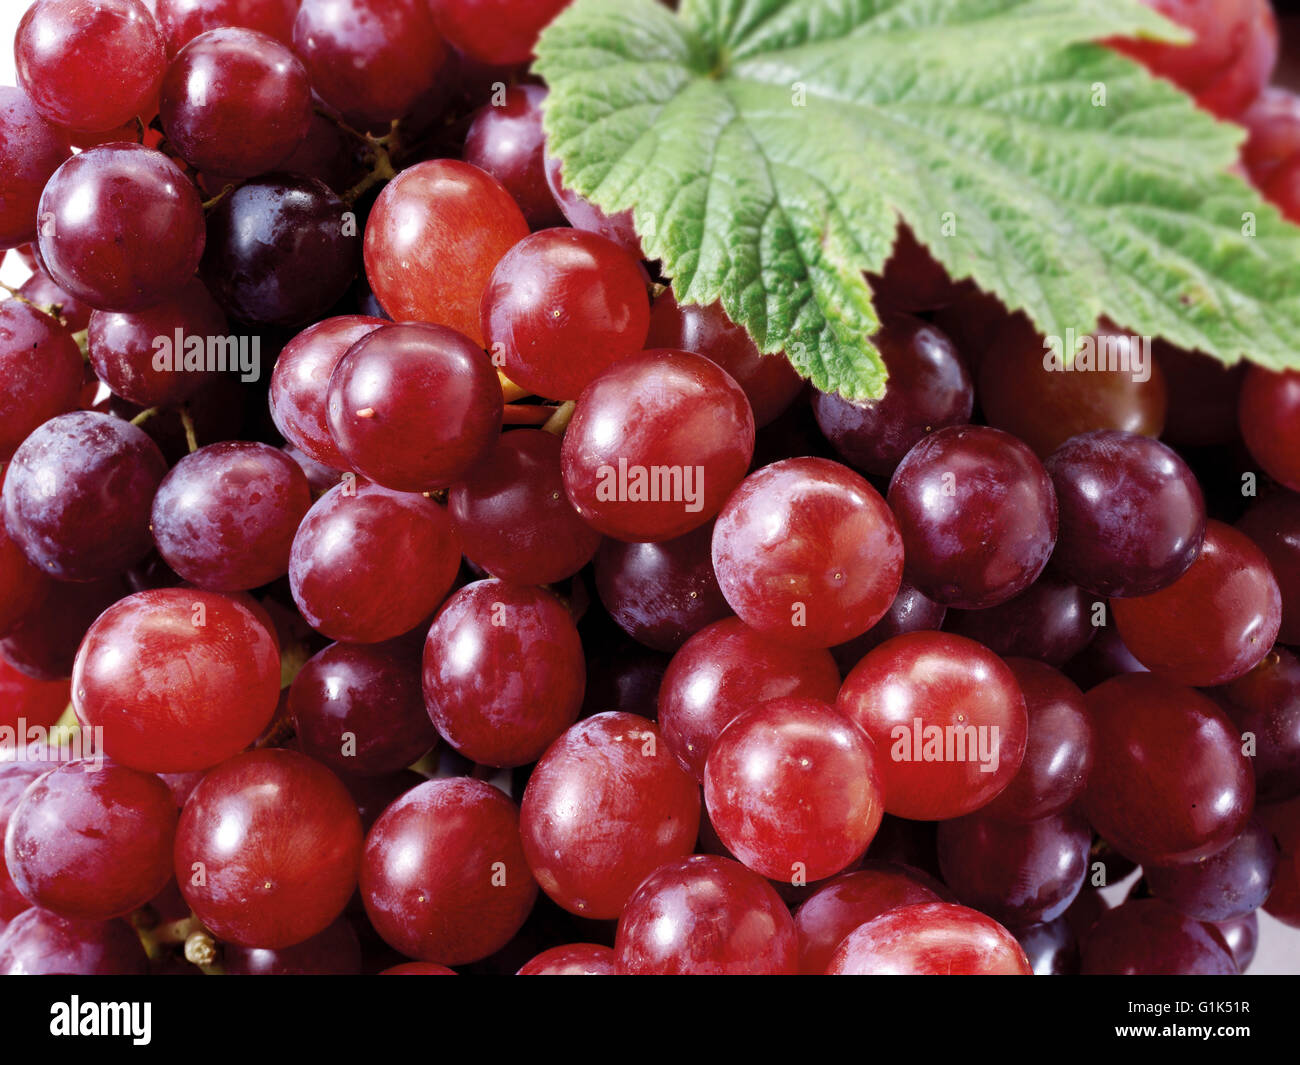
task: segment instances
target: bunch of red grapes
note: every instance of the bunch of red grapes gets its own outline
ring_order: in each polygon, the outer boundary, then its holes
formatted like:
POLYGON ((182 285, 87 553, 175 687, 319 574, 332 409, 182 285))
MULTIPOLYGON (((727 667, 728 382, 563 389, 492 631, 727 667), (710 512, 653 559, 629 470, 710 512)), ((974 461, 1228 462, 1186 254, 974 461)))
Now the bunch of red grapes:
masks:
MULTIPOLYGON (((1234 366, 1130 336, 1108 322, 1092 342, 1146 369, 1051 370, 1041 335, 969 282, 954 283, 904 228, 875 291, 888 386, 874 403, 812 391, 781 355, 764 356, 718 306, 680 306, 631 225, 565 188, 540 121, 547 91, 527 69, 539 33, 564 0, 35 0, 16 33, 17 88, 0 88, 0 245, 27 261, 32 277, 0 306, 0 722, 10 738, 0 769, 0 972, 11 973, 996 973, 1239 973, 1256 952, 1258 908, 1300 929, 1300 659, 1300 436, 1300 374, 1234 366)), ((1265 86, 1279 51, 1266 0, 1154 1, 1197 35, 1191 47, 1117 44, 1251 132, 1241 162, 1253 182, 1300 222, 1300 96, 1265 86)))

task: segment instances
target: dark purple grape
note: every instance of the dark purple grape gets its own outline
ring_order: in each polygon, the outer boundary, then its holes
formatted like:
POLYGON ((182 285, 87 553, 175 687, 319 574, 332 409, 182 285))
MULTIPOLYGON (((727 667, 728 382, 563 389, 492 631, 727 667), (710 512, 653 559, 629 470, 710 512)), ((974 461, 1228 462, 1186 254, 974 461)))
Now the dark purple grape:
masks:
POLYGON ((496 177, 518 203, 531 229, 536 230, 565 224, 565 219, 548 187, 544 165, 544 139, 541 104, 546 96, 546 89, 541 85, 523 84, 508 87, 499 103, 495 100, 476 111, 466 136, 463 159, 496 177))
POLYGON ((47 420, 77 408, 83 379, 83 364, 75 342, 67 330, 54 319, 20 300, 11 299, 0 302, 0 462, 7 462, 30 433, 47 420))
POLYGON ((345 918, 339 918, 323 931, 295 945, 276 949, 252 948, 231 943, 224 946, 222 952, 222 968, 227 975, 287 975, 291 976, 336 975, 359 975, 362 970, 362 949, 357 934, 345 918))
POLYGON ((1263 802, 1277 802, 1300 796, 1300 661, 1286 648, 1277 645, 1250 673, 1210 692, 1244 735, 1253 737, 1257 797, 1263 802))
POLYGON ((884 616, 866 632, 854 639, 830 649, 842 674, 846 675, 868 652, 887 640, 903 633, 924 630, 937 630, 944 624, 947 608, 929 599, 904 577, 893 603, 884 616))
POLYGON ((946 629, 976 640, 1002 656, 1036 659, 1059 668, 1086 648, 1096 634, 1091 618, 1092 597, 1076 586, 1049 572, 1039 577, 1026 591, 996 606, 982 610, 949 612, 943 625, 946 629))
POLYGON ((1257 820, 1252 820, 1228 846, 1210 857, 1191 863, 1165 867, 1149 865, 1144 868, 1145 878, 1153 896, 1164 900, 1182 913, 1201 921, 1216 922, 1236 919, 1247 915, 1263 904, 1268 896, 1279 859, 1278 847, 1271 833, 1257 820))
POLYGON ((0 936, 0 975, 144 975, 147 970, 147 958, 139 937, 125 920, 117 919, 105 922, 73 920, 33 907, 15 917, 0 936))
POLYGON ((357 221, 346 204, 321 181, 303 176, 279 174, 253 179, 226 195, 209 214, 207 244, 201 270, 210 290, 231 316, 243 322, 293 326, 319 317, 341 297, 356 274, 361 246, 357 221))
POLYGON ((0 85, 0 249, 16 248, 37 238, 37 207, 42 190, 52 174, 70 154, 67 133, 46 122, 20 88, 0 85))
POLYGON ((1200 923, 1179 913, 1158 898, 1128 901, 1102 914, 1083 939, 1082 970, 1085 975, 1236 975, 1238 970, 1223 940, 1200 923))

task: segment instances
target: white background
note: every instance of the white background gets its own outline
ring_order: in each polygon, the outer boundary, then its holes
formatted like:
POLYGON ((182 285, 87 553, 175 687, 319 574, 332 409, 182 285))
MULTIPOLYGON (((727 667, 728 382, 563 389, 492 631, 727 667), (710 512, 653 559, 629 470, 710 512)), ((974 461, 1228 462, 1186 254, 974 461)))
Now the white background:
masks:
MULTIPOLYGON (((1260 917, 1260 947, 1256 959, 1248 971, 1252 974, 1300 974, 1300 930, 1287 928, 1261 912, 1260 917)), ((30 0, 0 0, 0 69, 0 84, 15 84, 12 50, 12 40, 18 23, 30 0)), ((14 256, 8 256, 0 273, 0 278, 7 283, 20 283, 27 272, 14 256)), ((1128 885, 1107 891, 1108 895, 1125 893, 1128 885)))

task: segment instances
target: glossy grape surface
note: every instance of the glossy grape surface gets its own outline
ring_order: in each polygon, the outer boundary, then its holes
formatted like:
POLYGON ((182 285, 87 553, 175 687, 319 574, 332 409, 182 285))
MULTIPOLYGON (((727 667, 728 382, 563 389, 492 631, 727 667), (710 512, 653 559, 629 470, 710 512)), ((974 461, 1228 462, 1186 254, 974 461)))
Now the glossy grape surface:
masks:
POLYGON ((169 55, 173 55, 200 33, 224 27, 239 27, 258 31, 286 44, 292 43, 293 22, 298 6, 297 0, 154 0, 153 5, 159 27, 163 34, 169 55))
POLYGON ((1258 799, 1262 802, 1277 802, 1300 795, 1300 662, 1291 651, 1278 645, 1248 674, 1210 693, 1244 735, 1249 732, 1256 740, 1253 761, 1258 799))
MULTIPOLYGON (((541 85, 521 84, 507 87, 500 103, 494 100, 476 112, 465 138, 464 161, 485 171, 497 179, 517 203, 531 228, 537 230, 564 224, 565 219, 546 183, 541 103, 546 98, 546 89, 541 85)), ((682 346, 674 343, 654 346, 682 346)))
POLYGON ((71 155, 67 134, 46 121, 23 91, 13 86, 0 86, 0 190, 3 194, 0 204, 0 250, 18 247, 37 239, 37 208, 42 189, 53 173, 71 155))
POLYGON ((534 770, 524 795, 521 824, 524 850, 533 875, 547 894, 568 911, 595 919, 616 919, 640 883, 660 865, 692 853, 698 829, 701 805, 697 783, 676 763, 655 723, 632 714, 608 711, 586 719, 568 729, 547 751, 534 770))
POLYGON ((1039 660, 1058 667, 1072 659, 1087 647, 1097 632, 1092 623, 1094 598, 1077 586, 1061 578, 1049 569, 1022 593, 993 607, 970 611, 951 611, 942 620, 946 629, 976 640, 1003 657, 1021 657, 1039 660))
POLYGON ((431 6, 439 29, 458 50, 483 63, 504 66, 522 63, 530 59, 538 36, 544 28, 571 0, 431 0, 431 6))
POLYGON ((705 766, 704 795, 710 821, 725 847, 748 867, 772 879, 803 884, 836 874, 861 857, 878 829, 884 812, 882 780, 875 747, 863 732, 828 705, 813 699, 787 698, 770 701, 743 712, 726 727, 711 748, 705 766))
POLYGON ((759 876, 733 860, 697 854, 661 865, 635 890, 619 920, 615 949, 617 973, 627 975, 792 975, 798 971, 798 942, 793 920, 775 890, 759 876))
POLYGON ((536 898, 537 886, 530 875, 520 843, 518 807, 492 786, 466 778, 429 781, 410 791, 386 810, 368 834, 362 863, 361 890, 370 922, 387 943, 411 958, 452 965, 478 960, 506 945, 524 923, 536 898))
POLYGON ((1240 734, 1219 708, 1204 695, 1151 674, 1139 673, 1112 678, 1086 693, 1086 702, 1095 737, 1095 759, 1083 798, 1083 809, 1096 830, 1121 853, 1139 863, 1167 864, 1194 861, 1222 850, 1244 827, 1255 797, 1251 762, 1242 754, 1240 734))
POLYGON ((975 811, 992 800, 1016 773, 1024 756, 1028 723, 1025 700, 1014 675, 1002 660, 975 642, 956 635, 922 631, 897 636, 868 653, 848 675, 838 697, 836 707, 870 735, 877 749, 884 780, 886 810, 893 815, 920 820, 944 820, 975 811))
POLYGON ((1236 975, 1237 968, 1223 940, 1197 921, 1181 914, 1160 899, 1130 900, 1101 915, 1083 941, 1082 973, 1086 975, 1236 975))
POLYGON ((327 422, 331 437, 352 469, 383 486, 405 492, 423 492, 458 481, 496 441, 501 425, 501 386, 489 360, 468 338, 444 326, 411 323, 383 326, 357 340, 333 368, 327 393, 327 422))
POLYGON ((1145 879, 1153 895, 1164 900, 1182 913, 1201 921, 1218 922, 1244 917, 1258 908, 1267 900, 1279 859, 1279 852, 1272 835, 1261 822, 1252 819, 1234 840, 1216 854, 1192 863, 1172 866, 1147 866, 1144 870, 1145 879))
POLYGON ((1201 553, 1181 577, 1163 589, 1147 596, 1112 600, 1113 618, 1126 647, 1150 670, 1179 683, 1201 687, 1226 683, 1249 672, 1272 648, 1281 624, 1282 606, 1280 591, 1264 553, 1244 534, 1213 519, 1207 525, 1201 553))
POLYGON ((209 772, 190 797, 182 813, 176 839, 175 872, 184 897, 204 924, 218 937, 246 947, 279 948, 293 946, 321 932, 339 916, 356 887, 363 835, 355 804, 335 775, 305 756, 288 750, 259 750, 241 754, 209 772))
POLYGON ((1246 374, 1239 400, 1239 424, 1248 449, 1253 457, 1268 475, 1294 491, 1300 490, 1300 373, 1293 371, 1279 373, 1253 366, 1246 374))
POLYGON ((855 929, 839 944, 825 972, 831 975, 1033 975, 1024 951, 1008 931, 992 919, 976 911, 944 902, 914 904, 893 909, 855 929))
POLYGON ((518 975, 614 975, 616 971, 614 952, 611 948, 597 944, 574 943, 551 948, 542 952, 529 961, 518 971, 518 975))
POLYGON ((197 589, 177 588, 139 592, 116 603, 96 620, 80 645, 73 673, 72 696, 77 715, 82 724, 103 728, 103 751, 124 765, 150 772, 176 772, 205 769, 243 750, 262 732, 275 710, 281 684, 277 639, 251 610, 233 598, 197 589))
POLYGON ((903 560, 902 542, 895 519, 877 491, 862 477, 842 465, 822 458, 789 459, 763 468, 748 477, 727 501, 714 529, 712 562, 725 598, 744 622, 771 638, 819 648, 837 645, 866 631, 882 617, 898 592, 903 560))
POLYGON ((13 919, 0 937, 0 975, 49 975, 106 976, 145 975, 148 967, 147 957, 139 939, 129 924, 122 920, 102 922, 68 919, 33 906, 13 919))
POLYGON ((479 765, 521 766, 536 761, 559 735, 576 720, 583 701, 586 671, 582 644, 570 612, 546 589, 514 586, 494 579, 472 583, 456 592, 444 605, 427 636, 424 649, 423 690, 428 713, 439 733, 459 752, 479 765))
POLYGON ((10 299, 0 303, 0 460, 7 463, 22 442, 44 422, 77 408, 82 381, 82 363, 76 343, 68 332, 53 318, 18 300, 10 299))
POLYGON ((295 945, 277 949, 243 947, 236 944, 224 944, 222 952, 222 967, 226 975, 287 975, 291 976, 340 975, 359 975, 362 970, 362 950, 357 934, 345 919, 340 918, 321 932, 295 945))

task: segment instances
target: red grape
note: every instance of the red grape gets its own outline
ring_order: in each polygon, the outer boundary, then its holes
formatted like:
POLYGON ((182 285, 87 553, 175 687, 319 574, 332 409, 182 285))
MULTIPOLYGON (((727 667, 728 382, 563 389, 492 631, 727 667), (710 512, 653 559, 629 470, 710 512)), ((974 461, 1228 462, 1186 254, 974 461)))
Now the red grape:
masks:
POLYGON ((87 328, 92 313, 91 308, 65 291, 44 272, 43 268, 37 267, 34 272, 18 290, 17 294, 38 308, 47 309, 63 323, 68 330, 75 332, 87 328))
POLYGON ((1150 865, 1144 868, 1145 880, 1153 896, 1163 899, 1182 913, 1201 921, 1216 922, 1236 919, 1251 913, 1264 903, 1268 897, 1278 863, 1278 848, 1271 833, 1258 820, 1252 820, 1236 838, 1216 854, 1195 862, 1171 866, 1150 865))
POLYGON ((1228 368, 1215 358, 1197 352, 1180 349, 1157 338, 1153 343, 1153 351, 1166 383, 1168 402, 1165 423, 1161 438, 1174 447, 1192 447, 1232 444, 1238 439, 1237 411, 1241 386, 1248 368, 1244 361, 1228 368))
POLYGON ((272 419, 283 436, 315 460, 333 469, 346 469, 349 465, 330 435, 327 420, 327 393, 332 371, 342 357, 357 341, 387 323, 384 319, 359 315, 347 315, 328 318, 304 329, 285 345, 276 361, 271 380, 269 397, 272 419))
POLYGON ((980 610, 949 612, 943 621, 946 629, 980 642, 999 655, 1036 659, 1058 667, 1072 659, 1087 647, 1096 634, 1091 615, 1092 598, 1083 590, 1049 571, 1043 574, 1024 592, 996 606, 980 610))
POLYGON ((1292 493, 1279 491, 1254 503, 1237 523, 1236 528, 1248 535, 1265 554, 1279 587, 1282 598, 1282 619, 1278 639, 1285 644, 1300 644, 1300 498, 1292 493))
POLYGON ((946 306, 957 294, 958 290, 944 268, 917 238, 909 226, 901 223, 897 228, 895 240, 890 257, 884 265, 882 275, 870 274, 867 279, 877 301, 884 306, 898 312, 915 312, 932 310, 946 306))
POLYGON ((518 809, 506 796, 491 786, 467 777, 430 781, 406 793, 379 818, 366 839, 360 886, 370 922, 387 943, 410 957, 454 965, 485 958, 509 942, 525 921, 535 902, 537 887, 528 870, 520 842, 518 809))
POLYGON ((838 697, 837 708, 866 731, 876 745, 884 781, 886 811, 898 816, 921 820, 944 820, 975 811, 992 800, 1016 773, 1024 756, 1028 723, 1025 700, 1013 673, 998 657, 970 639, 945 633, 922 631, 897 636, 868 653, 848 675, 838 697))
POLYGON ((709 625, 691 638, 672 659, 658 693, 658 720, 667 746, 689 773, 702 783, 706 758, 715 740, 731 721, 752 706, 774 699, 792 697, 831 703, 839 690, 839 676, 832 657, 822 648, 804 648, 764 637, 733 617, 709 625))
POLYGON ((995 606, 1024 591, 1038 578, 1052 551, 1057 531, 1057 503, 1050 478, 1029 448, 1009 434, 987 427, 949 427, 926 437, 910 451, 897 469, 889 486, 888 500, 902 536, 908 578, 930 598, 950 606, 971 610, 995 606))
POLYGON ((617 973, 628 975, 794 975, 798 970, 798 945, 794 922, 780 897, 766 881, 737 862, 715 856, 697 855, 662 864, 637 888, 620 916, 615 947, 617 973))
MULTIPOLYGON (((496 98, 476 111, 465 138, 464 161, 494 176, 517 202, 531 228, 536 230, 564 224, 565 219, 549 189, 545 173, 541 102, 546 98, 546 89, 541 85, 524 84, 508 86, 498 102, 496 98)), ((682 346, 674 343, 654 346, 682 346)))
POLYGON ((430 4, 440 30, 459 51, 483 63, 505 66, 524 62, 530 59, 540 32, 571 0, 431 0, 430 4))
POLYGON ((614 953, 611 948, 597 944, 575 943, 550 948, 535 956, 520 969, 517 975, 614 975, 616 970, 614 953))
POLYGON ((531 775, 523 798, 521 826, 524 850, 534 877, 548 895, 568 911, 594 919, 616 919, 642 880, 662 864, 691 853, 697 835, 701 805, 698 786, 677 764, 654 723, 636 715, 614 712, 598 714, 573 726, 551 745, 531 775))
POLYGON ((439 733, 461 754, 479 764, 497 766, 523 765, 536 761, 556 738, 578 718, 585 684, 585 664, 581 640, 569 611, 546 589, 512 586, 496 579, 472 583, 456 592, 442 608, 425 638, 423 688, 428 712, 439 733))
POLYGON ((510 380, 536 394, 553 399, 575 399, 604 369, 643 349, 649 322, 647 277, 639 262, 608 239, 584 230, 546 229, 522 239, 498 261, 483 292, 480 313, 481 334, 494 359, 510 380))
POLYGON ((753 454, 754 424, 748 401, 735 381, 711 361, 695 354, 664 349, 648 351, 623 359, 603 371, 584 389, 563 441, 562 462, 566 492, 584 520, 607 535, 626 540, 661 541, 682 535, 712 519, 745 474, 753 454))
POLYGON ((1140 863, 1169 864, 1194 861, 1222 850, 1244 827, 1254 800, 1253 771, 1242 751, 1240 736, 1230 721, 1208 697, 1146 672, 1114 677, 1088 692, 1085 698, 1095 737, 1095 759, 1083 798, 1084 809, 1092 825, 1122 854, 1140 863))
POLYGON ((228 975, 360 975, 362 968, 362 950, 357 934, 347 920, 340 918, 319 933, 293 946, 276 949, 246 947, 235 944, 224 944, 222 952, 222 969, 228 975))
POLYGON ((1243 163, 1256 187, 1263 187, 1277 167, 1300 153, 1300 94, 1281 86, 1266 86, 1247 110, 1241 114, 1238 120, 1247 130, 1248 136, 1241 153, 1243 163))
MULTIPOLYGON (((0 655, 0 730, 7 728, 17 729, 20 722, 25 722, 27 726, 46 727, 56 722, 70 702, 70 690, 67 680, 44 680, 33 678, 22 672, 0 655)), ((4 755, 5 741, 0 737, 0 756, 4 755)), ((15 741, 21 741, 21 736, 16 736, 15 741)))
POLYGON ((166 42, 168 54, 173 55, 200 33, 224 27, 240 27, 264 33, 285 44, 292 44, 293 24, 299 0, 153 0, 157 21, 166 42))
POLYGON ((5 840, 5 864, 16 888, 33 904, 66 917, 100 921, 127 914, 154 898, 171 877, 171 860, 178 814, 170 789, 155 776, 114 764, 102 765, 80 760, 65 762, 30 784, 9 817, 5 840))
POLYGON ((842 675, 846 675, 868 652, 887 640, 902 633, 925 630, 938 630, 943 626, 948 609, 928 598, 904 578, 890 607, 878 622, 860 636, 830 649, 842 675))
POLYGON ((410 166, 384 188, 373 206, 366 226, 364 246, 366 276, 383 309, 396 320, 431 322, 451 327, 481 345, 479 308, 482 294, 499 259, 530 232, 520 209, 497 179, 473 166, 453 160, 435 160, 410 166))
POLYGON ((1300 372, 1290 371, 1278 373, 1253 365, 1246 373, 1239 400, 1239 422, 1248 450, 1266 473, 1292 490, 1300 490, 1300 423, 1300 372))
POLYGON ((1254 737, 1255 745, 1253 760, 1258 798, 1265 802, 1281 801, 1300 795, 1300 662, 1291 651, 1278 645, 1250 672, 1212 693, 1244 737, 1248 733, 1254 737))
POLYGON ((838 946, 825 972, 831 975, 1033 975, 1026 955, 1012 935, 998 923, 977 911, 945 902, 913 904, 892 909, 855 929, 838 946))
POLYGON ((57 594, 47 596, 39 606, 20 621, 0 639, 0 654, 12 665, 26 675, 42 681, 65 679, 71 676, 78 647, 90 626, 102 612, 131 590, 120 577, 94 582, 57 585, 57 594))
POLYGON ((1083 941, 1082 972, 1088 975, 1237 975, 1237 968, 1223 941, 1199 922, 1181 914, 1159 899, 1128 900, 1101 915, 1083 941))
POLYGON ((539 430, 519 429, 504 433, 484 456, 448 493, 448 512, 471 562, 494 576, 520 584, 550 584, 573 575, 591 560, 601 542, 601 535, 582 521, 565 494, 561 468, 562 440, 555 434, 539 430))
POLYGON ((14 56, 19 82, 43 117, 57 126, 84 132, 107 131, 153 112, 165 64, 164 42, 151 12, 138 0, 37 0, 27 10, 19 24, 14 43, 14 56))
POLYGON ((1214 520, 1208 521, 1203 546, 1199 556, 1180 578, 1161 590, 1141 597, 1111 600, 1116 626, 1126 646, 1143 665, 1175 682, 1199 687, 1226 683, 1249 672, 1272 648, 1281 624, 1281 595, 1265 556, 1245 534, 1214 520))
POLYGON ((198 192, 178 166, 164 154, 138 144, 114 143, 84 151, 62 164, 45 186, 39 205, 40 223, 39 246, 42 260, 55 283, 83 302, 100 310, 139 311, 179 292, 194 273, 205 248, 204 214, 198 192))
POLYGON ((10 536, 42 572, 59 580, 88 581, 115 575, 142 559, 150 551, 149 510, 155 491, 166 472, 166 463, 158 449, 142 430, 118 418, 91 412, 76 412, 52 418, 26 438, 6 470, 3 491, 4 522, 10 536))
POLYGON ((773 879, 802 884, 836 874, 860 858, 878 829, 883 813, 882 779, 874 746, 864 733, 824 703, 812 699, 787 697, 766 702, 742 713, 725 728, 710 749, 705 768, 704 795, 711 823, 727 850, 753 870, 773 879))
POLYGON ((899 588, 903 561, 902 541, 894 517, 878 493, 864 478, 838 463, 818 458, 799 458, 776 463, 751 474, 728 499, 713 532, 713 563, 722 592, 739 617, 764 636, 805 646, 830 647, 862 634, 886 614, 899 588))
POLYGON ((500 381, 482 350, 464 336, 444 326, 419 323, 382 326, 357 340, 333 368, 327 393, 327 422, 332 438, 352 469, 377 483, 399 491, 421 492, 455 483, 495 443, 500 431, 502 411, 500 381))
POLYGON ((66 132, 48 124, 21 89, 0 85, 0 249, 16 248, 37 238, 38 204, 42 189, 53 173, 71 154, 66 132))
POLYGON ((342 483, 329 491, 312 507, 297 531, 290 554, 289 578, 295 603, 307 622, 330 639, 375 643, 401 635, 432 614, 451 587, 459 566, 460 546, 444 510, 433 501, 414 494, 396 492, 374 485, 342 483))
POLYGON ((208 768, 244 749, 262 732, 275 710, 281 684, 277 640, 253 612, 234 598, 196 589, 178 588, 138 592, 117 602, 96 620, 81 643, 73 673, 73 705, 83 726, 103 727, 102 749, 112 759, 130 767, 153 772, 178 772, 208 768))
POLYGON ((361 126, 389 123, 410 113, 423 96, 433 90, 449 52, 435 25, 426 0, 303 0, 293 27, 293 46, 308 68, 314 90, 331 107, 361 126))
POLYGON ((123 920, 101 922, 70 919, 33 907, 15 917, 0 936, 0 975, 144 975, 149 967, 145 951, 133 928, 123 920))
POLYGON ((291 684, 289 702, 298 742, 304 752, 339 773, 378 775, 393 774, 416 761, 436 744, 437 734, 429 720, 421 691, 419 647, 412 642, 398 640, 380 644, 333 643, 309 659, 291 684))
POLYGON ((240 754, 209 772, 192 794, 181 815, 176 841, 175 873, 183 895, 201 921, 219 938, 246 947, 274 949, 296 945, 326 929, 341 913, 356 887, 362 844, 362 829, 354 802, 337 778, 322 766, 297 752, 267 749, 240 754))
POLYGON ((8 462, 23 441, 42 424, 56 416, 76 409, 82 384, 82 360, 76 343, 68 331, 54 319, 17 298, 0 301, 0 462, 8 462))
POLYGON ((199 170, 229 178, 249 177, 272 169, 287 160, 307 134, 312 114, 311 84, 302 62, 282 43, 256 31, 240 28, 224 28, 207 31, 186 44, 167 68, 161 87, 160 118, 167 140, 182 158, 199 170))

